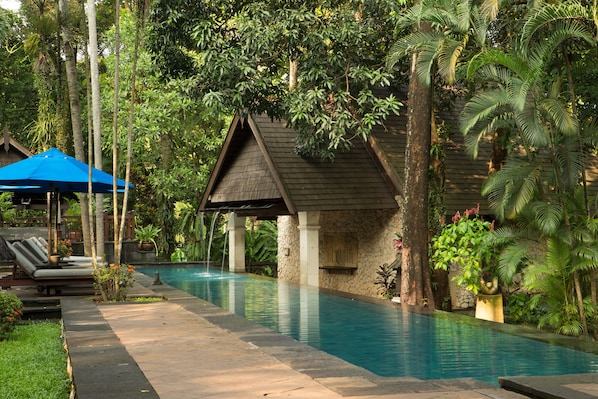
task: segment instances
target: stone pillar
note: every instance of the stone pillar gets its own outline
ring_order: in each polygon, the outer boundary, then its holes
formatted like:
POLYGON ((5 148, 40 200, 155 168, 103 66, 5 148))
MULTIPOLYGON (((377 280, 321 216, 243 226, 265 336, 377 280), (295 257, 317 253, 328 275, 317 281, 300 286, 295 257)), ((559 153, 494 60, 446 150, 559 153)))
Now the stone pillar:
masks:
POLYGON ((231 212, 229 215, 227 228, 229 236, 229 272, 245 272, 245 217, 238 216, 235 212, 231 212))
POLYGON ((309 211, 307 212, 298 212, 300 236, 300 283, 313 286, 319 286, 319 221, 320 211, 309 211))

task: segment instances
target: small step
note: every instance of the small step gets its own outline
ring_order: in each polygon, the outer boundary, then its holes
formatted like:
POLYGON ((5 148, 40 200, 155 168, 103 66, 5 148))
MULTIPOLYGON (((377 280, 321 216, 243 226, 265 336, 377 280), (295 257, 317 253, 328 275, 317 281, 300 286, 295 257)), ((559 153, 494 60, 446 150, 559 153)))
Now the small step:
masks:
POLYGON ((53 298, 36 298, 34 299, 23 299, 22 301, 24 306, 23 313, 23 319, 35 320, 44 319, 61 319, 61 309, 60 300, 53 298))

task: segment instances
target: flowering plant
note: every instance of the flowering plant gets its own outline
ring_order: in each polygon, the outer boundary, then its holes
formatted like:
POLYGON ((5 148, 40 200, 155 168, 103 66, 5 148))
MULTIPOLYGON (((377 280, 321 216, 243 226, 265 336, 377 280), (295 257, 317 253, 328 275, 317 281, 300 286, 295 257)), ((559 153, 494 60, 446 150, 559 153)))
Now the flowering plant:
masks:
POLYGON ((435 269, 448 270, 452 264, 459 264, 462 268, 462 273, 454 278, 458 285, 463 286, 477 295, 479 291, 487 288, 484 277, 494 277, 493 268, 496 257, 496 249, 487 241, 494 228, 494 222, 484 220, 479 214, 479 205, 475 208, 467 209, 462 215, 459 211, 452 217, 452 223, 448 224, 441 218, 440 223, 442 227, 440 234, 432 238, 432 253, 431 258, 435 269))
POLYGON ((57 253, 62 257, 67 257, 71 256, 73 252, 71 240, 69 239, 63 239, 58 241, 57 242, 57 253))
POLYGON ((133 265, 121 264, 119 265, 111 264, 107 267, 100 267, 94 271, 94 285, 96 289, 101 295, 103 301, 125 301, 126 299, 128 288, 133 286, 135 281, 133 277, 135 269, 133 265))
POLYGON ((16 295, 0 292, 0 341, 7 339, 12 331, 14 330, 14 326, 21 320, 23 309, 23 305, 16 295))

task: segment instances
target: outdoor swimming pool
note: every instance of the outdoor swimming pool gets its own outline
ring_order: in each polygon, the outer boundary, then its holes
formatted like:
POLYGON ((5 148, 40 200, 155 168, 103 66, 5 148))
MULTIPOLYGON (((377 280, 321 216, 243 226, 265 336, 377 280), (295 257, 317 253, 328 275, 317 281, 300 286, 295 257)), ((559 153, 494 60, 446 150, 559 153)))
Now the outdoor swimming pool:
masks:
POLYGON ((591 354, 446 319, 404 312, 397 309, 323 293, 316 288, 291 285, 280 282, 212 270, 208 273, 205 267, 139 267, 138 271, 151 276, 158 270, 163 282, 196 296, 266 327, 355 364, 381 376, 394 377, 410 376, 423 379, 471 378, 498 386, 498 376, 526 375, 532 376, 598 372, 598 356, 591 354))

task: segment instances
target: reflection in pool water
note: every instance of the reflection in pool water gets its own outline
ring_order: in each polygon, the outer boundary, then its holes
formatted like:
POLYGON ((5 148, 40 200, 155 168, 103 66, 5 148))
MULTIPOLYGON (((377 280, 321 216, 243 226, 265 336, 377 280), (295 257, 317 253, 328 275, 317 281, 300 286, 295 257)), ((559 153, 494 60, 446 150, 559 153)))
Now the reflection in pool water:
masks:
POLYGON ((152 276, 158 271, 163 282, 210 302, 222 308, 369 370, 381 376, 395 377, 408 376, 424 379, 472 378, 495 385, 499 376, 525 375, 531 376, 598 372, 598 356, 562 347, 449 320, 404 312, 393 308, 322 293, 317 288, 291 285, 270 280, 219 272, 208 272, 205 268, 179 267, 139 267, 139 271, 152 276))

